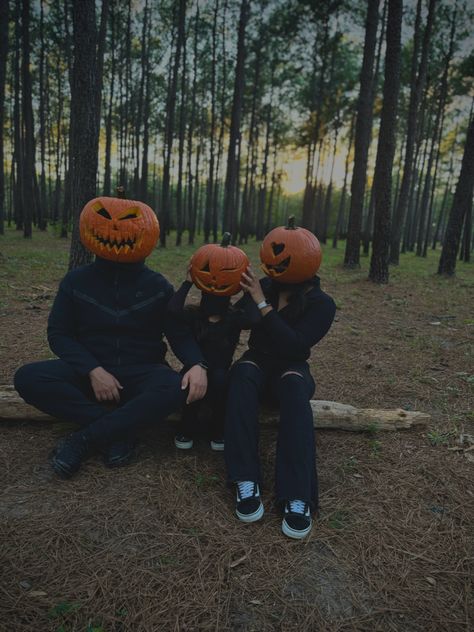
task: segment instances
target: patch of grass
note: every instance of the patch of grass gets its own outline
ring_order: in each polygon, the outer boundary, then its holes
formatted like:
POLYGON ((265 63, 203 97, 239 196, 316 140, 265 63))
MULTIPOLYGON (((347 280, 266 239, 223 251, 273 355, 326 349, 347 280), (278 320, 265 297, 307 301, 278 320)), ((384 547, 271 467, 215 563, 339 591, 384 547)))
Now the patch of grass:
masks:
POLYGON ((343 510, 338 510, 332 514, 329 518, 328 523, 329 527, 333 529, 340 530, 345 528, 349 525, 350 521, 350 514, 343 510))
POLYGON ((195 478, 195 481, 198 487, 208 487, 220 482, 220 477, 217 475, 198 474, 195 478))
POLYGON ((434 446, 445 445, 449 443, 457 434, 457 430, 453 429, 448 431, 440 431, 439 429, 435 429, 430 431, 426 435, 430 442, 434 446))
POLYGON ((380 456, 381 449, 382 447, 382 443, 381 441, 376 439, 371 439, 368 444, 371 452, 370 453, 372 457, 377 458, 380 456))
POLYGON ((67 615, 77 610, 82 606, 78 603, 65 602, 61 602, 55 606, 50 610, 48 614, 49 618, 58 618, 56 617, 67 615))

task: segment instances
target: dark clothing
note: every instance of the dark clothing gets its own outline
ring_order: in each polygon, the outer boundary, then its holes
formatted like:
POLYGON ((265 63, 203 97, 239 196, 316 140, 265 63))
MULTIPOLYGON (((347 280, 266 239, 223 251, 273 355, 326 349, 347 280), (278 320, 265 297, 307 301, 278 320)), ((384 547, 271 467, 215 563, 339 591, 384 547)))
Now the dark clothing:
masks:
MULTIPOLYGON (((240 308, 236 309, 230 305, 227 297, 215 297, 202 294, 201 304, 197 306, 185 306, 186 298, 192 286, 191 282, 185 280, 168 304, 168 309, 172 315, 189 326, 202 352, 208 367, 208 390, 205 399, 211 410, 211 417, 208 430, 211 438, 223 438, 228 376, 227 375, 242 329, 249 328, 252 321, 247 314, 249 307, 248 302, 242 302, 240 308), (221 319, 216 322, 209 321, 208 317, 213 315, 220 315, 221 319), (224 312, 223 307, 228 307, 224 312)), ((197 418, 203 402, 199 401, 183 407, 181 422, 179 426, 179 433, 187 437, 195 437, 197 427, 197 418)))
POLYGON ((221 319, 217 322, 208 321, 208 315, 218 315, 205 313, 197 306, 185 306, 186 298, 193 284, 185 280, 168 303, 168 309, 171 314, 190 328, 210 369, 217 368, 229 368, 232 362, 233 356, 240 337, 241 330, 250 328, 259 318, 259 314, 252 313, 250 303, 242 300, 238 302, 239 308, 230 305, 226 313, 221 315, 221 319))
POLYGON ((266 278, 260 281, 264 294, 274 309, 261 318, 253 328, 249 340, 249 349, 233 367, 231 372, 226 415, 225 456, 229 481, 260 481, 258 415, 259 400, 270 395, 273 401, 279 403, 280 419, 278 431, 276 467, 276 496, 279 504, 292 500, 301 500, 309 503, 313 509, 318 507, 318 490, 313 419, 310 401, 314 391, 314 383, 306 360, 310 355, 311 349, 329 330, 335 315, 335 302, 320 289, 319 278, 315 277, 312 281, 295 287, 287 305, 278 312, 279 285, 266 278))
POLYGON ((318 505, 318 489, 312 412, 309 401, 314 392, 315 386, 306 362, 289 363, 283 372, 261 357, 258 366, 254 365, 255 357, 245 355, 232 367, 228 398, 225 438, 225 457, 229 481, 247 481, 261 482, 259 451, 259 425, 258 421, 259 399, 264 399, 279 404, 280 411, 275 470, 276 500, 280 504, 292 499, 298 499, 309 503, 315 509, 318 505), (293 374, 282 376, 286 371, 296 371, 298 375, 293 374))
MULTIPOLYGON (((335 313, 335 304, 332 298, 321 290, 319 277, 315 277, 309 282, 300 286, 295 286, 295 291, 287 306, 278 311, 278 285, 270 279, 266 277, 260 280, 261 287, 268 302, 275 308, 262 318, 257 319, 254 312, 258 310, 254 302, 251 312, 247 307, 254 323, 249 341, 249 349, 266 356, 272 357, 273 361, 284 363, 290 361, 300 361, 307 360, 310 356, 311 348, 326 335, 332 323, 335 313), (309 285, 310 289, 306 291, 309 285)), ((238 302, 235 307, 240 307, 238 302)))
POLYGON ((166 344, 162 341, 164 333, 178 358, 188 367, 201 362, 203 357, 189 329, 181 323, 171 318, 166 306, 173 293, 173 287, 163 276, 147 268, 143 262, 134 264, 116 263, 97 258, 95 262, 69 272, 61 282, 48 322, 48 339, 52 350, 61 359, 30 364, 19 369, 15 376, 15 387, 25 400, 41 410, 54 416, 76 422, 84 426, 82 432, 92 445, 101 446, 126 436, 145 424, 159 421, 181 406, 185 393, 181 389, 181 377, 165 363, 166 344), (121 401, 118 407, 112 408, 96 401, 89 379, 89 371, 101 365, 118 379, 124 388, 120 393, 121 401))
POLYGON ((97 258, 93 264, 83 266, 69 272, 62 280, 49 317, 48 326, 48 341, 53 352, 83 376, 99 365, 114 373, 115 367, 163 363, 167 349, 163 335, 167 338, 176 356, 189 368, 204 359, 188 328, 170 317, 166 307, 173 294, 173 287, 162 275, 147 268, 143 262, 134 264, 117 263, 97 258))
POLYGON ((15 373, 15 388, 26 402, 55 417, 77 423, 83 426, 82 433, 93 446, 101 447, 121 438, 133 437, 141 426, 159 422, 181 406, 186 393, 181 388, 181 376, 165 364, 157 365, 147 364, 143 365, 114 367, 114 375, 124 388, 120 391, 121 405, 115 408, 96 401, 88 376, 82 376, 69 365, 61 360, 51 360, 24 365, 15 373))
POLYGON ((208 370, 208 387, 205 397, 201 400, 183 406, 181 419, 178 433, 187 437, 194 438, 197 433, 197 419, 203 403, 207 403, 210 409, 210 418, 205 428, 205 433, 211 439, 220 439, 224 437, 225 414, 228 383, 228 369, 223 369, 216 368, 208 370))

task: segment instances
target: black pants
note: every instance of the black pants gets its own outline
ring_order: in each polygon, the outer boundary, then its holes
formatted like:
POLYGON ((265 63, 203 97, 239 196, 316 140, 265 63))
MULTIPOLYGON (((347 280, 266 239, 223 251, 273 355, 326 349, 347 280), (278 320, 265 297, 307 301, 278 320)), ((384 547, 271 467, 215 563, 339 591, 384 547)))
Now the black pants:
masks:
POLYGON ((179 433, 192 438, 197 435, 198 427, 198 417, 201 407, 204 402, 209 406, 211 414, 209 426, 207 428, 207 433, 211 439, 224 438, 224 433, 225 415, 229 370, 224 368, 210 368, 208 371, 208 385, 206 396, 201 400, 183 406, 182 415, 179 426, 179 433))
POLYGON ((233 367, 231 371, 227 407, 225 435, 225 457, 229 482, 248 480, 261 482, 259 455, 259 427, 258 418, 259 400, 268 395, 279 404, 280 416, 276 454, 276 499, 280 507, 287 500, 299 499, 309 503, 313 509, 318 507, 318 488, 313 419, 310 401, 315 385, 306 362, 298 362, 276 365, 267 359, 246 354, 233 367))
POLYGON ((15 388, 25 401, 42 411, 55 417, 80 424, 85 437, 96 447, 107 445, 116 440, 133 436, 138 427, 158 422, 180 407, 185 397, 185 392, 181 388, 181 376, 166 365, 148 365, 115 367, 107 369, 119 380, 124 389, 120 391, 121 402, 119 406, 112 408, 95 400, 89 377, 82 376, 75 372, 71 366, 60 360, 51 360, 25 365, 16 372, 14 380, 15 388))

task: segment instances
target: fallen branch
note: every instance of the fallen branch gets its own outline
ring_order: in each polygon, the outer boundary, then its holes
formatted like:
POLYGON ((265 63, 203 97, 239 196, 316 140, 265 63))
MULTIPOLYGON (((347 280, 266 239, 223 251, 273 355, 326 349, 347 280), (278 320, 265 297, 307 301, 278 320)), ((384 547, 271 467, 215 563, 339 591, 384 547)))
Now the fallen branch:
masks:
MULTIPOLYGON (((395 431, 405 429, 424 427, 430 419, 429 415, 425 413, 398 409, 393 410, 359 409, 353 406, 335 402, 319 400, 311 400, 315 428, 321 428, 351 431, 395 431)), ((10 420, 37 421, 53 421, 52 417, 41 412, 24 402, 11 386, 0 386, 0 422, 10 420)), ((262 414, 262 421, 277 421, 278 415, 275 410, 265 410, 262 414)))

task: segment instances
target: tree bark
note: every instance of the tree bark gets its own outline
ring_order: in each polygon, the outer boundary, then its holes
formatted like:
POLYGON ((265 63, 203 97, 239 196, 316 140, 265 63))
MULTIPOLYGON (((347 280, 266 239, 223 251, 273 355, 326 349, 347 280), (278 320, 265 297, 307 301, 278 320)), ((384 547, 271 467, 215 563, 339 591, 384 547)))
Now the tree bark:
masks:
POLYGON ((8 36, 9 14, 9 4, 8 0, 0 0, 0 235, 4 235, 5 199, 4 159, 4 105, 5 95, 6 73, 6 66, 8 50, 8 36))
POLYGON ((240 127, 245 79, 245 58, 246 54, 245 41, 245 33, 250 11, 250 0, 242 0, 240 10, 238 33, 237 54, 230 130, 227 165, 224 205, 223 232, 229 232, 234 235, 237 227, 237 191, 239 186, 240 152, 240 127))
POLYGON ((368 0, 363 62, 360 77, 360 89, 358 105, 354 147, 355 147, 353 173, 351 185, 351 202, 349 214, 349 223, 344 262, 344 266, 350 268, 360 268, 360 238, 364 197, 366 184, 368 155, 371 128, 368 124, 372 117, 371 113, 373 106, 372 90, 373 80, 373 70, 378 22, 379 0, 368 0))
POLYGON ((73 0, 72 8, 74 51, 71 104, 70 155, 71 208, 73 213, 73 228, 69 264, 70 269, 90 262, 93 256, 81 243, 79 233, 79 217, 84 205, 96 195, 96 180, 98 164, 98 153, 99 131, 100 87, 97 71, 97 48, 98 40, 96 27, 95 0, 73 0))
POLYGON ((444 274, 450 276, 454 275, 456 266, 456 262, 464 219, 472 208, 474 183, 474 116, 471 116, 463 157, 460 175, 457 184, 449 217, 442 251, 439 263, 438 274, 444 274))
POLYGON ((403 9, 402 0, 388 0, 387 41, 385 64, 383 98, 383 105, 374 178, 374 189, 375 205, 373 249, 370 266, 369 279, 374 282, 387 284, 389 277, 388 260, 389 256, 391 205, 391 187, 393 160, 395 151, 396 123, 400 78, 401 48, 401 29, 403 9))

